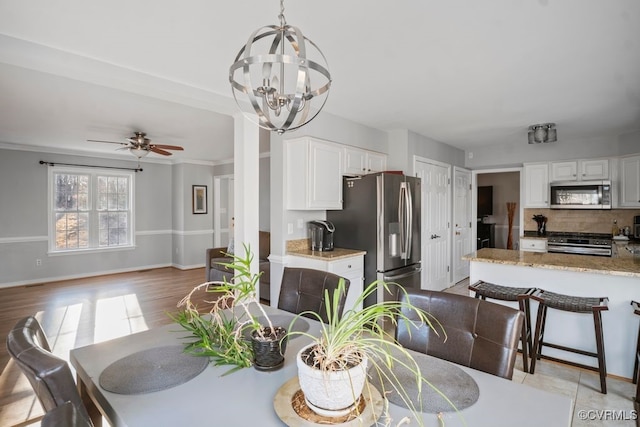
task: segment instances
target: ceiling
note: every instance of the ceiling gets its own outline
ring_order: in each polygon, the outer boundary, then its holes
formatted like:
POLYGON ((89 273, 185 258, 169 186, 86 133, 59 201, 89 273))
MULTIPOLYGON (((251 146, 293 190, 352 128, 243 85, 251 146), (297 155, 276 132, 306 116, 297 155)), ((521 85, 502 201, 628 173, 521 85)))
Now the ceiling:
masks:
MULTIPOLYGON (((640 130, 640 3, 636 0, 496 0, 481 2, 474 0, 373 2, 369 0, 288 1, 284 2, 287 22, 300 28, 325 53, 334 82, 323 114, 333 114, 382 130, 405 129, 468 151, 499 144, 526 144, 526 129, 532 123, 557 122, 558 142, 597 136, 612 137, 640 130)), ((228 82, 228 68, 251 32, 264 25, 276 24, 280 6, 276 0, 186 0, 182 2, 159 0, 88 2, 84 0, 30 1, 0 0, 0 143, 113 153, 114 145, 85 142, 89 139, 123 140, 135 130, 143 130, 154 143, 185 146, 185 152, 175 154, 172 159, 223 161, 233 157, 233 118, 235 108, 228 82)))

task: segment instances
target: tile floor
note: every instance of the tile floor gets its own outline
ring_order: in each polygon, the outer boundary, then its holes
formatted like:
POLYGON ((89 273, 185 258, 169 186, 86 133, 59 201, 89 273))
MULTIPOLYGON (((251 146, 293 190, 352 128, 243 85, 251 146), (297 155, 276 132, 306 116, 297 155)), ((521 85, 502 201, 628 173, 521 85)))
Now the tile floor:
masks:
MULTIPOLYGON (((541 359, 536 365, 536 371, 534 375, 524 372, 522 368, 522 356, 518 355, 513 380, 533 387, 568 396, 573 399, 574 405, 572 427, 579 427, 586 426, 593 427, 604 426, 609 427, 624 426, 628 427, 636 425, 635 419, 637 414, 634 410, 633 400, 636 392, 635 385, 627 380, 609 376, 607 380, 607 395, 600 393, 599 377, 597 372, 587 370, 541 359)), ((446 290, 445 291, 469 296, 467 279, 446 290)), ((531 410, 536 410, 534 401, 531 410)))

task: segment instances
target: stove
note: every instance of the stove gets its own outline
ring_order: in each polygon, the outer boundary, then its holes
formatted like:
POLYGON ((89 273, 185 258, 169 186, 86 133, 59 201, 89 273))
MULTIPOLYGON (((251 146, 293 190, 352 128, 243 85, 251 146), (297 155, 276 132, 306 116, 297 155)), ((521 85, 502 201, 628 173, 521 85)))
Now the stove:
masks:
POLYGON ((560 253, 604 256, 611 257, 612 253, 612 248, 613 242, 611 234, 595 233, 578 233, 556 232, 548 232, 548 252, 555 253, 560 253))

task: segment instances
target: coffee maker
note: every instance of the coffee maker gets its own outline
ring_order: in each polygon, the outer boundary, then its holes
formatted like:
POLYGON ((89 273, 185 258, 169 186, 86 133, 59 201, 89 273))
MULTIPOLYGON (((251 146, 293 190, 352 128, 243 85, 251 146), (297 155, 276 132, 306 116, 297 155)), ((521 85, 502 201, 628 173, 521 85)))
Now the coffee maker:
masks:
POLYGON ((331 251, 334 249, 333 242, 333 234, 335 230, 333 223, 325 220, 316 220, 308 222, 308 226, 310 238, 311 250, 314 251, 331 251))

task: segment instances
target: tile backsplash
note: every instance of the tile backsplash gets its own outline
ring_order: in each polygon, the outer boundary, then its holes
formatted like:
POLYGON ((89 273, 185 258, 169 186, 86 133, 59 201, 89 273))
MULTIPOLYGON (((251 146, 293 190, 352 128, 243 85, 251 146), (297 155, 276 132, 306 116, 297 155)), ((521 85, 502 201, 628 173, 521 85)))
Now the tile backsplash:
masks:
POLYGON ((546 226, 548 232, 552 231, 561 232, 580 232, 603 233, 611 233, 614 220, 616 220, 619 228, 630 226, 633 230, 633 224, 634 216, 640 215, 640 210, 630 209, 594 210, 565 210, 528 208, 524 210, 524 230, 533 231, 537 231, 537 223, 533 220, 533 216, 540 214, 548 218, 546 226))

